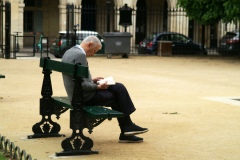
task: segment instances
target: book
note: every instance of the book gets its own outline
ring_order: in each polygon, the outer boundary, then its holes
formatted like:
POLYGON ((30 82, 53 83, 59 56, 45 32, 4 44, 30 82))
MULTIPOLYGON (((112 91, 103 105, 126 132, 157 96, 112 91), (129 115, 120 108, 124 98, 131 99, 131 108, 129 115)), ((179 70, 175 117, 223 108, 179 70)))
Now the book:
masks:
POLYGON ((99 84, 102 84, 106 82, 107 82, 107 85, 115 85, 116 83, 113 79, 113 77, 109 77, 102 79, 96 82, 99 84))

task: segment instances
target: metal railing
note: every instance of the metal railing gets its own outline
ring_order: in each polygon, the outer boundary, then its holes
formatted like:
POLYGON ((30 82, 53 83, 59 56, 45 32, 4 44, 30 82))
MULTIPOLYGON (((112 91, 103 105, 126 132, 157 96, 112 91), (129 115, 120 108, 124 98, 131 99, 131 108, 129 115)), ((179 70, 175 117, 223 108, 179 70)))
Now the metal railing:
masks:
MULTIPOLYGON (((239 22, 235 23, 227 24, 220 22, 217 24, 205 26, 201 24, 194 20, 190 20, 186 15, 185 11, 178 8, 154 7, 148 8, 143 6, 136 9, 134 7, 132 10, 132 25, 127 28, 127 32, 129 32, 133 35, 131 39, 131 53, 136 55, 139 42, 141 41, 147 36, 152 33, 157 33, 165 31, 168 32, 177 32, 185 35, 190 38, 196 43, 205 46, 205 47, 210 55, 217 55, 217 48, 220 44, 220 40, 227 32, 232 30, 239 29, 239 22)), ((87 28, 93 31, 97 31, 101 35, 108 30, 111 32, 124 32, 125 28, 119 25, 119 15, 120 17, 119 8, 114 7, 112 4, 102 4, 102 6, 90 5, 86 5, 76 6, 72 4, 71 7, 67 6, 67 24, 66 28, 72 31, 74 24, 79 24, 76 30, 85 30, 87 28)))
POLYGON ((10 158, 14 160, 32 160, 32 156, 29 154, 27 154, 25 150, 22 150, 12 142, 10 142, 10 140, 5 138, 5 137, 0 135, 0 151, 4 151, 3 152, 6 157, 6 158, 10 158))

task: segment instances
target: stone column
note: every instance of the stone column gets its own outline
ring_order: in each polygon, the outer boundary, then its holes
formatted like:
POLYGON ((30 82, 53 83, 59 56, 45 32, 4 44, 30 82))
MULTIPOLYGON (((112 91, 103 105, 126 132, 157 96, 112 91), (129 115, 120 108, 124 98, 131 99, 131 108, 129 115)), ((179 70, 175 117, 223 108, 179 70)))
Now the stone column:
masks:
POLYGON ((66 4, 61 4, 58 6, 59 10, 59 31, 66 30, 66 4))
MULTIPOLYGON (((24 10, 25 4, 23 3, 19 3, 18 12, 18 32, 22 32, 18 34, 21 35, 25 34, 24 33, 24 27, 23 29, 24 25, 23 22, 24 24, 24 10)), ((23 41, 19 41, 20 48, 22 48, 23 44, 23 41)))

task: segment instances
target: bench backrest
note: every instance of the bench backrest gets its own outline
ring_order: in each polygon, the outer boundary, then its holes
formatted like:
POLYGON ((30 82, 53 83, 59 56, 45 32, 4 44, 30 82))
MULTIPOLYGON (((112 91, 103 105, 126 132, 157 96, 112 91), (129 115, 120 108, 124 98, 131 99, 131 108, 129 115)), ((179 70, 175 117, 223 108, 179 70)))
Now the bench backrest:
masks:
POLYGON ((77 65, 62 62, 54 60, 52 60, 48 58, 41 58, 40 61, 40 67, 51 70, 59 72, 70 75, 75 76, 77 76, 83 78, 88 78, 89 74, 88 73, 88 67, 81 66, 80 64, 75 64, 77 65))

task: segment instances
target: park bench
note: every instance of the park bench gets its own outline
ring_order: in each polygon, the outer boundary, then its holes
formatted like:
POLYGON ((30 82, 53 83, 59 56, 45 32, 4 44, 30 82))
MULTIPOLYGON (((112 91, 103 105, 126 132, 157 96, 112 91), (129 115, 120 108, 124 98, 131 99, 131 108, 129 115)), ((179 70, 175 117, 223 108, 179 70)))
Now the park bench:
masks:
POLYGON ((5 78, 5 75, 1 75, 0 73, 0 78, 5 78))
POLYGON ((69 108, 70 112, 70 129, 72 129, 72 135, 68 138, 64 139, 61 144, 63 151, 56 153, 56 156, 84 155, 91 154, 96 154, 99 152, 91 150, 93 146, 93 140, 83 134, 83 129, 87 128, 90 135, 93 131, 93 128, 97 126, 107 119, 110 120, 113 118, 123 117, 123 113, 101 106, 85 106, 82 100, 83 98, 82 86, 83 78, 87 78, 89 75, 88 67, 81 66, 80 64, 70 64, 58 61, 52 60, 48 57, 44 58, 40 58, 40 65, 43 69, 42 73, 44 74, 41 92, 42 97, 40 99, 40 114, 42 117, 41 121, 33 125, 32 130, 34 134, 32 135, 28 135, 28 139, 35 138, 58 137, 65 136, 59 133, 61 127, 57 122, 53 122, 51 118, 52 115, 56 115, 56 118, 59 119, 61 114, 65 113, 69 108), (56 71, 73 76, 73 80, 75 84, 73 94, 72 102, 71 104, 68 98, 63 96, 52 96, 53 94, 52 86, 51 81, 51 75, 52 71, 56 71))

